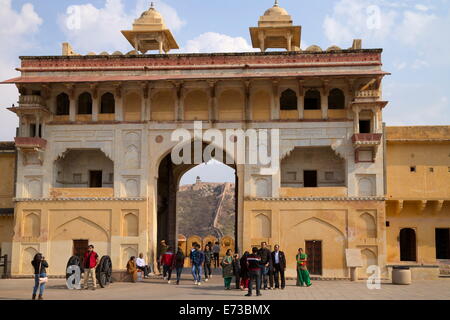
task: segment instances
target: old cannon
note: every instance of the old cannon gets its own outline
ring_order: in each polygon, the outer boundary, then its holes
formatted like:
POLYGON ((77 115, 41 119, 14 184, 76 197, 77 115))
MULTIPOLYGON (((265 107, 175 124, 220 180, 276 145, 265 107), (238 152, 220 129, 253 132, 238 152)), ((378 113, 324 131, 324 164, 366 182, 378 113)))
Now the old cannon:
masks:
POLYGON ((109 285, 112 281, 112 264, 111 260, 109 256, 103 256, 100 260, 100 261, 96 269, 96 277, 98 282, 102 288, 104 288, 109 285))
MULTIPOLYGON (((112 264, 111 260, 109 256, 103 256, 100 260, 96 268, 96 277, 97 281, 101 288, 107 287, 112 281, 112 264)), ((69 260, 67 264, 67 269, 68 271, 70 266, 78 266, 80 269, 80 276, 84 273, 84 269, 81 257, 76 256, 72 256, 69 260)), ((72 272, 66 272, 66 279, 67 279, 74 274, 73 270, 72 272)), ((74 279, 73 281, 75 281, 75 277, 74 279)))

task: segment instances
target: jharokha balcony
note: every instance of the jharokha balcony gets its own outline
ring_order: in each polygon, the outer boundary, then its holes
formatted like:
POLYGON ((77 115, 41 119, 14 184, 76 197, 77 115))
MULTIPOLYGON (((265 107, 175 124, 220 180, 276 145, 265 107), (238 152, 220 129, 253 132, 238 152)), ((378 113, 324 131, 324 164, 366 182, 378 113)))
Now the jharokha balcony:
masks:
POLYGON ((16 137, 15 140, 16 147, 19 149, 26 150, 36 150, 34 151, 41 150, 45 150, 47 144, 47 140, 37 137, 16 137))
POLYGON ((382 138, 382 134, 374 133, 361 133, 357 134, 354 134, 352 138, 353 145, 356 146, 377 146, 381 144, 382 138))

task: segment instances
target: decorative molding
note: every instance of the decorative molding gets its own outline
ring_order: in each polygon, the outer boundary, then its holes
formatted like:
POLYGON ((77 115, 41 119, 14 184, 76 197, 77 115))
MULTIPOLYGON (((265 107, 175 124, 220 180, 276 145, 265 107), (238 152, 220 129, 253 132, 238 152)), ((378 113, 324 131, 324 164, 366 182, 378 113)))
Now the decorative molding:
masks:
POLYGON ((15 202, 45 202, 66 201, 145 201, 148 199, 146 198, 140 197, 130 198, 132 197, 118 198, 117 197, 111 198, 97 198, 91 197, 93 198, 28 198, 13 198, 14 203, 15 202))
POLYGON ((244 199, 247 201, 386 201, 387 199, 383 197, 308 197, 276 198, 264 198, 248 197, 244 199))

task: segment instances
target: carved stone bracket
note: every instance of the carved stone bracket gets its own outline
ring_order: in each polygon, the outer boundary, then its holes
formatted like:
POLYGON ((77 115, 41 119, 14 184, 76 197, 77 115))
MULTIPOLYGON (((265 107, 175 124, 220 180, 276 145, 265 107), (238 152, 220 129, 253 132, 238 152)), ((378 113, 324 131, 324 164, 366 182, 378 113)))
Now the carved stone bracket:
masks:
POLYGON ((418 204, 418 205, 419 210, 422 214, 424 210, 425 210, 427 202, 427 200, 420 200, 418 204))
POLYGON ((437 213, 441 212, 445 201, 443 200, 438 200, 435 208, 435 213, 437 213))
POLYGON ((402 211, 404 207, 404 202, 403 200, 399 200, 396 202, 396 206, 395 213, 396 215, 400 214, 401 210, 402 211))

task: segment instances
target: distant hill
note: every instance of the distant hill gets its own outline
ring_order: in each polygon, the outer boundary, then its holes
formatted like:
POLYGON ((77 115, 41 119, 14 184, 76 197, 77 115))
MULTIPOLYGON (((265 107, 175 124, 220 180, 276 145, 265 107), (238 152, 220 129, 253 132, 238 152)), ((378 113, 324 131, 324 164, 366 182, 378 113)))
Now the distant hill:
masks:
POLYGON ((220 238, 227 235, 234 237, 235 221, 235 185, 231 183, 205 183, 198 180, 196 184, 181 186, 177 196, 177 211, 178 233, 189 237, 193 235, 204 237, 211 235, 220 238))

